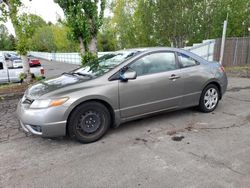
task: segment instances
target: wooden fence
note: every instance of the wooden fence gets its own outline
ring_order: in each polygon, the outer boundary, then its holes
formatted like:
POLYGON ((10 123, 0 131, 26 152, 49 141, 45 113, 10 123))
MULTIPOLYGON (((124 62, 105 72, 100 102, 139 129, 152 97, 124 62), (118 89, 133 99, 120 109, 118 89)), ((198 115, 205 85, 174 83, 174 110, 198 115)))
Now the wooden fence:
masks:
MULTIPOLYGON (((223 62, 222 64, 225 66, 239 66, 250 65, 250 37, 245 37, 241 38, 227 38, 225 45, 225 48, 223 62)), ((219 61, 220 57, 221 39, 217 39, 215 44, 214 53, 214 59, 215 61, 219 61)))

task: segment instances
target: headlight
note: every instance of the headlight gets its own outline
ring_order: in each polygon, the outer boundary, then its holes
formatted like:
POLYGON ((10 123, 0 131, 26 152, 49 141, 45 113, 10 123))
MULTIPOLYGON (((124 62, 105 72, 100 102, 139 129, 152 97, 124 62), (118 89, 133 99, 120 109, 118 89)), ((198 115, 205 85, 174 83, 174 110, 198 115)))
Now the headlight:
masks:
POLYGON ((66 102, 69 98, 65 97, 66 98, 53 99, 37 100, 36 100, 31 104, 30 108, 34 109, 38 109, 52 107, 59 106, 66 102))

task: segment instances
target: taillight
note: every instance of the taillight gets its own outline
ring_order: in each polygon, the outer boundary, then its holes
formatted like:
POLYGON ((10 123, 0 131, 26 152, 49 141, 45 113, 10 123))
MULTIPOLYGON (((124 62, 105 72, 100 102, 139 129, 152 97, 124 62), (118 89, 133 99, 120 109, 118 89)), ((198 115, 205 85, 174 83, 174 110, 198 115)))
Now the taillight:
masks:
POLYGON ((41 68, 40 71, 41 75, 44 75, 45 73, 45 72, 44 68, 41 68))
POLYGON ((225 69, 221 64, 220 68, 221 72, 225 72, 225 69))

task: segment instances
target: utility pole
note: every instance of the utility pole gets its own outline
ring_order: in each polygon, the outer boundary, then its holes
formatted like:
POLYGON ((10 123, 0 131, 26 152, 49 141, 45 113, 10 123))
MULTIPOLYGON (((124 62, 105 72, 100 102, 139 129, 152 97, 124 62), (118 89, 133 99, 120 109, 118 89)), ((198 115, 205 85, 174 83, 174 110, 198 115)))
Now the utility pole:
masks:
POLYGON ((219 61, 221 65, 223 61, 224 52, 225 48, 226 36, 227 27, 228 19, 228 15, 227 13, 227 18, 224 22, 223 27, 223 31, 221 44, 220 57, 220 61, 219 61))
POLYGON ((249 56, 250 42, 250 27, 248 27, 248 35, 247 39, 248 43, 247 54, 247 58, 246 63, 248 66, 249 60, 249 56))

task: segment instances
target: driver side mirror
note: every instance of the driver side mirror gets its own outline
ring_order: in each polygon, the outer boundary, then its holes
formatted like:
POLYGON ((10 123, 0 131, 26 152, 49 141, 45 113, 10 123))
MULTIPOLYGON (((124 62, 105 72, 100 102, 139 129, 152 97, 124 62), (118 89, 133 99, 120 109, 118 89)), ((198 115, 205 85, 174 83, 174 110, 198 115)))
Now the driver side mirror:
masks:
POLYGON ((120 76, 120 80, 124 82, 127 82, 129 80, 133 80, 137 78, 137 74, 136 71, 135 71, 131 69, 127 70, 125 72, 121 71, 120 76))

